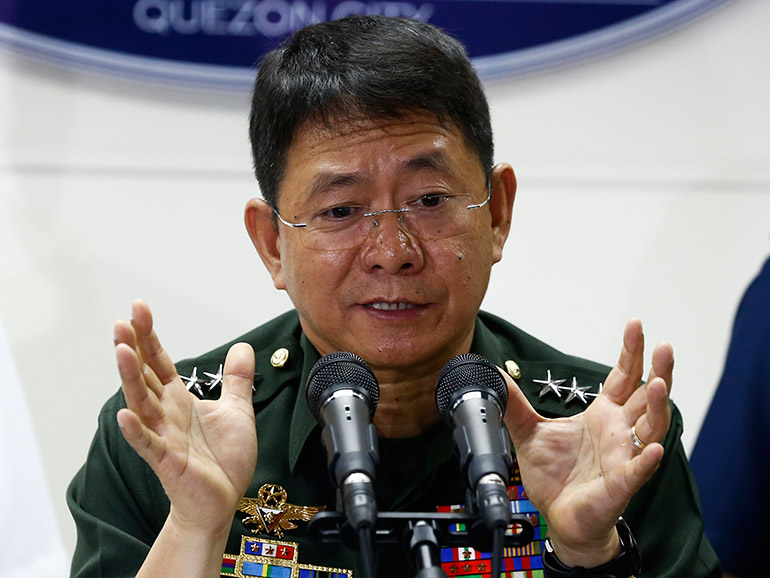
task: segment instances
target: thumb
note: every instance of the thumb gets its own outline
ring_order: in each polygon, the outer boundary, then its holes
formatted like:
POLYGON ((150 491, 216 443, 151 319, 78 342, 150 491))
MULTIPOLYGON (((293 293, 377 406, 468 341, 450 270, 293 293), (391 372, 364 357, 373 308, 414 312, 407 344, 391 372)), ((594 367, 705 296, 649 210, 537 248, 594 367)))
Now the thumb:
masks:
POLYGON ((538 425, 546 419, 539 415, 530 403, 523 392, 511 377, 502 369, 498 368, 504 379, 508 388, 508 399, 506 411, 504 417, 504 422, 509 432, 511 439, 515 446, 519 441, 528 439, 538 425))
POLYGON ((222 399, 230 395, 251 403, 251 395, 254 376, 255 364, 255 355, 251 346, 246 343, 236 343, 229 350, 225 360, 222 387, 222 399))

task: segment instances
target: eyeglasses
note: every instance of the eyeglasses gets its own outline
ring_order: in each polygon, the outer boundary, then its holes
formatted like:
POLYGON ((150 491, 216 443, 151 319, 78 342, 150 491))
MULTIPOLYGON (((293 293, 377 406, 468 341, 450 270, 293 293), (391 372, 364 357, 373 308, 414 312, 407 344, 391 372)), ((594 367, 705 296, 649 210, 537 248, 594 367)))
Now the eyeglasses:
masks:
POLYGON ((283 218, 275 206, 272 210, 283 225, 299 230, 302 244, 308 249, 322 251, 353 249, 362 245, 372 230, 376 229, 385 215, 394 214, 403 230, 421 240, 435 240, 458 236, 471 230, 475 224, 478 209, 485 206, 491 198, 491 187, 488 180, 486 190, 486 199, 476 204, 471 194, 430 193, 421 195, 400 204, 398 208, 373 211, 367 205, 349 204, 309 207, 296 216, 302 222, 290 222, 283 218))

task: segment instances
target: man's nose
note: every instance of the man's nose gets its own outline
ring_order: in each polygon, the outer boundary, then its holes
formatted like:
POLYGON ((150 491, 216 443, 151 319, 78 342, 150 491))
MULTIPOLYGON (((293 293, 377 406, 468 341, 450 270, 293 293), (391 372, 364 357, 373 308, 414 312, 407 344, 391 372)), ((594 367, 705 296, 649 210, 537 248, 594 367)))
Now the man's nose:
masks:
POLYGON ((361 249, 364 264, 369 270, 382 269, 389 273, 394 274, 405 271, 416 272, 422 268, 424 260, 423 252, 418 240, 409 230, 406 214, 396 211, 384 211, 371 216, 372 222, 366 239, 361 249))

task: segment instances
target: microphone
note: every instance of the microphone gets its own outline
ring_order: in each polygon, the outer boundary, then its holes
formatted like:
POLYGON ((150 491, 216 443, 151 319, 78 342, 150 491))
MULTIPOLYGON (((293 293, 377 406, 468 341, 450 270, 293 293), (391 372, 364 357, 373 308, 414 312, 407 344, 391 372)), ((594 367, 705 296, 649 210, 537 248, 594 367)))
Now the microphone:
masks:
POLYGON ((341 501, 348 521, 357 533, 374 527, 377 517, 376 501, 373 484, 375 476, 375 469, 379 462, 376 430, 371 422, 379 399, 379 387, 375 376, 364 360, 350 352, 335 352, 320 359, 310 371, 306 395, 309 409, 323 427, 322 441, 327 458, 330 475, 341 494, 341 501))
POLYGON ((466 485, 474 499, 484 524, 493 532, 493 536, 502 535, 511 520, 510 503, 507 496, 507 483, 511 476, 512 460, 506 432, 502 425, 502 416, 506 408, 508 395, 506 383, 493 363, 479 355, 471 353, 455 357, 446 364, 440 373, 435 395, 437 407, 447 424, 454 429, 453 437, 466 485))

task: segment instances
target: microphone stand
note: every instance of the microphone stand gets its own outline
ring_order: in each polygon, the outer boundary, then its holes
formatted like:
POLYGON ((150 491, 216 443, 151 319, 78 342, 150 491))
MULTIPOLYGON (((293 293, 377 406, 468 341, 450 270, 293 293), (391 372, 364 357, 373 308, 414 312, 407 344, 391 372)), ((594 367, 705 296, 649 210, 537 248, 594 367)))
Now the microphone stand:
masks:
POLYGON ((408 526, 411 536, 409 540, 409 549, 414 565, 419 569, 414 578, 449 578, 440 565, 439 551, 439 545, 434 531, 434 527, 423 520, 415 522, 409 522, 408 526))
MULTIPOLYGON (((326 511, 318 514, 311 520, 308 527, 311 538, 321 543, 340 544, 351 550, 363 550, 364 559, 369 556, 365 550, 373 544, 402 544, 409 554, 409 558, 417 568, 416 578, 445 578, 446 574, 441 567, 439 556, 440 547, 462 547, 470 545, 476 550, 488 552, 493 549, 497 551, 497 562, 492 564, 502 570, 500 562, 503 546, 520 547, 529 544, 534 539, 534 529, 528 517, 520 514, 512 514, 511 521, 513 531, 507 532, 500 528, 493 531, 487 528, 478 513, 454 513, 378 512, 375 527, 363 541, 350 524, 344 512, 326 511)), ((373 577, 373 569, 364 569, 368 576, 373 577)))
POLYGON ((495 483, 479 483, 477 494, 467 489, 466 508, 469 513, 477 515, 483 522, 484 527, 491 533, 491 577, 499 577, 502 567, 502 552, 506 529, 511 519, 510 504, 506 495, 504 501, 499 494, 499 489, 495 483), (488 506, 484 512, 478 506, 479 500, 487 500, 488 506), (499 503, 490 505, 489 498, 497 498, 499 503))
POLYGON ((374 563, 374 559, 372 535, 371 529, 367 526, 362 526, 358 531, 359 544, 365 578, 376 578, 374 563))

